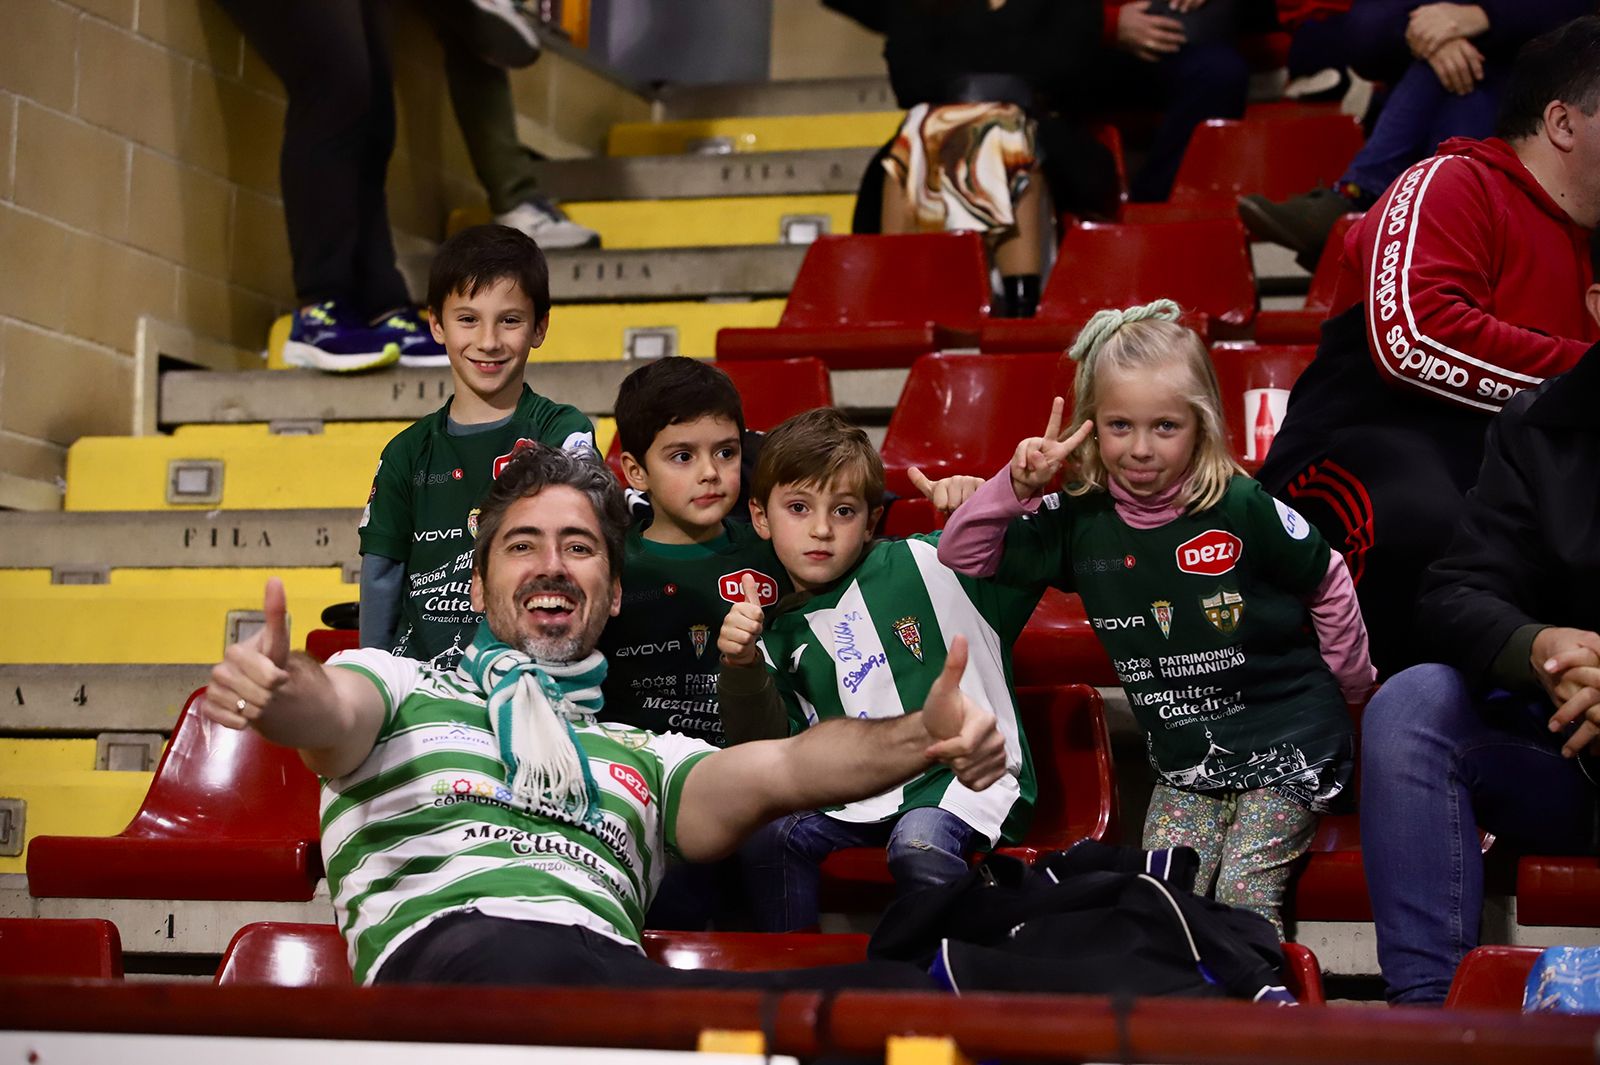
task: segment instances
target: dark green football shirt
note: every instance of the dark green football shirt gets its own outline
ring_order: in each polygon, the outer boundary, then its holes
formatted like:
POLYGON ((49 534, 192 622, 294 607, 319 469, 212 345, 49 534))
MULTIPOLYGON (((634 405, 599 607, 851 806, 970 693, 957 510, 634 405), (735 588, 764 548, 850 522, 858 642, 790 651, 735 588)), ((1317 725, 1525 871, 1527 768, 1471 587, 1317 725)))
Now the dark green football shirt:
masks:
POLYGON ((400 616, 391 650, 397 655, 425 661, 442 670, 454 669, 482 617, 470 608, 470 581, 478 508, 491 483, 517 448, 536 442, 569 450, 594 452, 593 426, 586 416, 573 407, 551 401, 526 387, 510 420, 492 430, 456 436, 447 431, 451 401, 398 434, 383 450, 360 528, 362 552, 393 559, 405 564, 400 616))
POLYGON ((1124 685, 1159 782, 1189 790, 1219 792, 1273 787, 1307 808, 1322 811, 1348 782, 1352 761, 1351 727, 1340 689, 1321 655, 1305 601, 1326 577, 1330 549, 1310 523, 1247 477, 1236 476, 1219 505, 1200 513, 1188 513, 1157 529, 1135 529, 1119 518, 1108 493, 1047 496, 1038 512, 1011 522, 997 579, 1022 585, 1043 578, 1078 594, 1124 685))
POLYGON ((724 519, 722 535, 707 544, 660 544, 643 537, 649 511, 643 522, 630 528, 626 537, 621 612, 608 622, 598 646, 608 661, 601 718, 656 732, 676 732, 722 746, 726 745, 716 692, 720 660, 716 645, 722 622, 732 603, 742 600, 742 574, 753 573, 763 606, 770 607, 792 589, 770 543, 759 536, 749 524, 724 519))

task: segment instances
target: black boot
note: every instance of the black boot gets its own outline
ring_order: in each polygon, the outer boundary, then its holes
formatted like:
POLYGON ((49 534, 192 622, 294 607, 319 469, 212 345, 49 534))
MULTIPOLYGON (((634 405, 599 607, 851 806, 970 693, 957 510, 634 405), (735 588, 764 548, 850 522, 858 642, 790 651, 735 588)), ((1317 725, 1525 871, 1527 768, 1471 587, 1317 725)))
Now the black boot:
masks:
POLYGON ((1040 277, 1037 273, 1023 275, 1005 275, 1001 277, 1001 305, 999 317, 1014 318, 1032 318, 1036 313, 1040 292, 1040 277))

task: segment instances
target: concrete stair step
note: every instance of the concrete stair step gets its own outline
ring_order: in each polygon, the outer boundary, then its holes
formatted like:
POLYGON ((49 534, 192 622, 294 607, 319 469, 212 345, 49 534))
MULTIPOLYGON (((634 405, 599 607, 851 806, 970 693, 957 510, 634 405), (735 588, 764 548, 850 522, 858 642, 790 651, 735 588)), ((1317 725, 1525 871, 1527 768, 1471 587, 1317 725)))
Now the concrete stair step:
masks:
MULTIPOLYGON (((188 370, 167 372, 161 377, 159 417, 164 426, 309 420, 322 421, 412 421, 438 408, 452 391, 449 371, 394 369, 366 375, 328 375, 309 370, 220 372, 188 370)), ((537 392, 577 407, 597 419, 610 414, 620 381, 637 366, 632 360, 531 362, 525 379, 537 392)), ((903 369, 832 371, 831 382, 836 403, 860 423, 885 423, 899 396, 908 372, 903 369)))
POLYGON ((883 76, 870 76, 702 85, 667 85, 658 94, 660 117, 665 121, 736 116, 800 115, 895 110, 896 103, 888 78, 883 76))
POLYGON ((870 145, 713 155, 685 154, 645 155, 543 161, 538 164, 539 180, 546 194, 559 201, 583 201, 855 193, 861 176, 880 143, 870 145))
POLYGON ((362 510, 353 507, 334 509, 196 510, 79 512, 0 512, 0 569, 50 569, 53 583, 98 583, 113 569, 132 567, 210 568, 225 567, 306 567, 355 565, 360 555, 357 527, 362 510))
POLYGON ((90 736, 109 731, 170 733, 189 694, 207 683, 211 663, 106 663, 88 661, 70 664, 0 663, 0 733, 17 736, 39 735, 90 736))
POLYGON ((904 114, 897 110, 869 112, 770 116, 733 116, 646 123, 618 123, 610 128, 606 153, 612 157, 666 155, 697 152, 715 155, 731 153, 850 148, 877 148, 887 142, 900 126, 904 114))

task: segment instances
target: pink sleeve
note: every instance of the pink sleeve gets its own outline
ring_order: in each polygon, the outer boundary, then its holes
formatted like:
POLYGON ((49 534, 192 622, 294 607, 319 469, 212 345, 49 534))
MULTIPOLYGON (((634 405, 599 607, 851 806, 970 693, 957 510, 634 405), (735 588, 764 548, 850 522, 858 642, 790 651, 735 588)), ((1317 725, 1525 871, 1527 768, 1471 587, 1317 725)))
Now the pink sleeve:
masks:
POLYGON ((1370 661, 1367 634, 1351 578, 1343 556, 1338 551, 1331 551, 1327 573, 1308 603, 1324 661, 1337 680, 1347 703, 1362 704, 1375 688, 1376 672, 1370 661))
POLYGON ((1024 504, 1017 501, 1011 482, 1009 464, 987 481, 949 517, 938 544, 938 558, 945 566, 968 576, 984 578, 995 575, 1001 559, 1006 528, 1012 519, 1022 514, 1036 512, 1041 502, 1036 498, 1024 504))

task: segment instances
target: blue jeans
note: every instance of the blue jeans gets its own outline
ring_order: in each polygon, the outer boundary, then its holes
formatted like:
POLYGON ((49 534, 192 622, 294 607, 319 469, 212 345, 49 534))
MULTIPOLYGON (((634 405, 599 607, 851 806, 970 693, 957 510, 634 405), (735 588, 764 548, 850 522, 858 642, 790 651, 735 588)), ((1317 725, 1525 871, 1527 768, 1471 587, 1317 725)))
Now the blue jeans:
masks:
POLYGON ((814 811, 792 814, 772 822, 751 837, 742 850, 750 899, 758 931, 783 932, 815 927, 819 920, 820 863, 832 852, 850 847, 887 845, 889 868, 901 893, 949 883, 968 872, 967 853, 975 831, 960 818, 939 808, 916 808, 891 821, 864 824, 842 821, 814 811))
POLYGON ((1376 921, 1378 956, 1391 1004, 1443 1003, 1457 964, 1477 942, 1484 894, 1479 826, 1534 854, 1592 851, 1596 841, 1596 792, 1577 762, 1560 756, 1561 739, 1545 727, 1554 708, 1546 698, 1474 692, 1462 674, 1445 665, 1425 664, 1407 669, 1386 682, 1365 710, 1362 729, 1361 839, 1368 885, 1376 921))
POLYGON ((1407 167, 1434 154, 1439 144, 1453 136, 1480 138, 1492 135, 1507 73, 1504 65, 1488 64, 1484 78, 1473 91, 1462 97, 1447 91, 1427 63, 1414 61, 1391 90, 1366 142, 1352 160, 1340 181, 1354 184, 1369 195, 1380 196, 1407 167))

